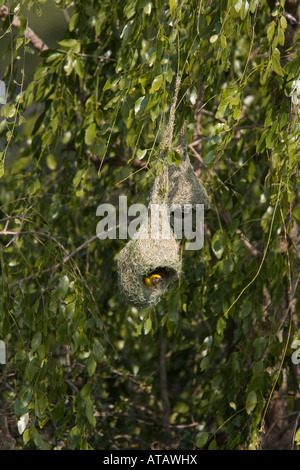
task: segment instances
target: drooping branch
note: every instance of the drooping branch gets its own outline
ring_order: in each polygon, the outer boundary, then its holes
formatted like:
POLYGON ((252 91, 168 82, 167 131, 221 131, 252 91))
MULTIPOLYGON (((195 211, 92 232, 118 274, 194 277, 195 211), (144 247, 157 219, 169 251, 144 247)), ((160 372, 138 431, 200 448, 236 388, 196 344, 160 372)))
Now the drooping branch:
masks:
MULTIPOLYGON (((28 39, 31 44, 37 51, 42 52, 50 49, 46 43, 29 27, 25 27, 24 36, 28 39)), ((106 57, 101 55, 97 55, 89 54, 81 52, 74 54, 78 57, 91 58, 97 59, 103 61, 109 61, 116 62, 116 59, 110 57, 106 57)), ((0 7, 0 17, 1 21, 5 21, 7 17, 12 17, 13 15, 6 6, 2 6, 4 7, 0 7)), ((22 26, 21 20, 15 15, 13 20, 10 24, 12 27, 19 28, 22 26)), ((52 49, 62 54, 66 54, 67 52, 63 50, 59 49, 52 49)))
POLYGON ((162 404, 163 414, 163 425, 167 442, 170 438, 170 430, 169 426, 170 414, 170 404, 168 394, 167 380, 166 365, 166 349, 167 341, 165 337, 161 333, 160 341, 159 362, 160 384, 162 404))
MULTIPOLYGON (((26 27, 25 32, 24 30, 24 35, 30 42, 33 48, 34 48, 40 52, 44 51, 49 49, 49 48, 45 42, 40 38, 36 34, 30 27, 26 27)), ((9 7, 4 6, 0 8, 0 18, 3 22, 5 21, 7 17, 13 16, 10 12, 8 8, 9 7)), ((21 23, 20 19, 16 16, 15 17, 14 15, 13 20, 10 24, 12 26, 16 28, 20 28, 21 27, 21 23)))
MULTIPOLYGON (((97 171, 98 172, 99 172, 104 164, 108 164, 108 165, 113 167, 126 166, 128 163, 128 159, 127 159, 125 154, 123 155, 119 154, 113 157, 108 158, 104 159, 95 155, 91 152, 87 150, 87 154, 91 162, 95 167, 97 171)), ((138 158, 134 158, 134 159, 131 163, 132 168, 139 169, 147 169, 147 165, 145 161, 139 160, 138 158)))
MULTIPOLYGON (((283 367, 283 363, 291 335, 291 329, 297 330, 298 319, 295 310, 296 294, 299 278, 292 273, 289 253, 291 248, 298 251, 300 236, 299 227, 294 219, 292 228, 288 234, 287 227, 291 225, 291 220, 287 217, 285 218, 280 207, 283 229, 282 246, 281 250, 285 253, 288 263, 289 271, 287 275, 287 285, 285 289, 285 296, 282 301, 281 306, 277 313, 279 326, 277 334, 283 344, 282 333, 282 328, 284 323, 288 322, 288 329, 287 338, 284 345, 282 358, 275 381, 262 416, 262 428, 265 432, 262 441, 262 449, 276 448, 280 445, 290 445, 290 439, 293 439, 294 429, 295 425, 292 418, 288 413, 288 405, 286 400, 287 378, 287 369, 283 367), (284 432, 283 438, 282 421, 285 416, 289 416, 284 432), (282 383, 276 391, 275 387, 281 373, 282 379, 282 383), (282 441, 278 444, 277 441, 282 441)), ((280 60, 282 68, 292 60, 294 53, 294 47, 296 43, 298 30, 300 25, 300 16, 299 12, 300 0, 286 0, 284 6, 284 10, 283 15, 286 19, 287 25, 285 32, 285 41, 283 46, 278 46, 280 53, 280 60)), ((291 363, 289 367, 294 388, 294 409, 298 417, 299 409, 299 372, 291 363)), ((297 115, 296 107, 291 106, 289 116, 289 123, 292 123, 297 115)), ((272 12, 280 3, 275 0, 266 0, 272 12)), ((269 317, 275 318, 276 310, 271 303, 269 311, 269 317)), ((295 206, 298 202, 298 195, 295 190, 293 205, 295 206)), ((284 97, 284 93, 279 98, 279 103, 284 97)))
MULTIPOLYGON (((300 0, 286 0, 284 7, 283 15, 287 21, 287 27, 285 31, 285 41, 284 45, 280 47, 281 55, 281 65, 284 66, 292 59, 293 53, 293 47, 296 41, 298 29, 300 24, 300 13, 299 15, 300 0)), ((272 12, 280 3, 276 0, 266 0, 269 6, 272 12)))
MULTIPOLYGON (((62 261, 56 264, 44 269, 40 274, 41 275, 47 274, 49 272, 53 271, 57 271, 60 267, 64 265, 78 253, 95 241, 101 237, 101 236, 121 227, 126 223, 122 223, 109 228, 107 231, 104 231, 93 236, 84 242, 70 253, 66 253, 62 261)), ((33 273, 23 278, 8 285, 9 289, 22 284, 35 278, 37 273, 33 273)), ((22 235, 21 231, 18 235, 22 235)))

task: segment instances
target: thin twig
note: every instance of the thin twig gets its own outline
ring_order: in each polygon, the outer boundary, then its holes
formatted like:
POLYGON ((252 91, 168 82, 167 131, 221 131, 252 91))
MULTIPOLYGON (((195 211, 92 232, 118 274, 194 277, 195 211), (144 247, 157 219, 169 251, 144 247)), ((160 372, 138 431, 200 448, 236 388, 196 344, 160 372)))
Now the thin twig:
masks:
MULTIPOLYGON (((47 274, 48 272, 55 271, 62 265, 60 264, 64 264, 67 262, 75 255, 87 246, 89 245, 102 235, 108 233, 113 230, 117 229, 126 224, 124 223, 125 224, 120 224, 112 227, 106 231, 104 231, 99 234, 93 236, 89 239, 87 240, 71 252, 65 255, 65 256, 62 261, 62 263, 58 263, 47 268, 42 271, 41 271, 40 275, 47 274)), ((14 286, 20 285, 34 278, 35 278, 36 274, 31 274, 23 278, 8 285, 9 288, 16 287, 14 286)))
POLYGON ((8 247, 14 242, 19 235, 20 235, 21 231, 24 221, 25 217, 28 212, 32 207, 31 205, 24 213, 21 218, 21 221, 19 229, 15 234, 13 238, 7 243, 5 247, 7 248, 8 247))
MULTIPOLYGON (((24 30, 24 35, 30 42, 32 46, 36 49, 41 52, 49 49, 49 47, 44 42, 41 38, 38 37, 30 27, 26 27, 25 32, 24 30)), ((8 7, 4 6, 0 8, 0 18, 3 22, 8 17, 13 15, 9 11, 8 7)), ((20 28, 21 24, 21 23, 20 19, 16 16, 14 16, 14 18, 11 24, 11 26, 18 28, 20 28)))
POLYGON ((159 361, 160 383, 161 395, 163 411, 163 426, 165 431, 166 439, 169 440, 170 436, 169 420, 170 418, 170 405, 168 395, 167 384, 166 361, 166 349, 167 341, 161 332, 160 342, 159 361))
MULTIPOLYGON (((34 48, 40 52, 42 52, 50 49, 47 44, 29 27, 25 27, 24 36, 28 39, 32 46, 34 48)), ((117 62, 117 60, 109 57, 102 56, 83 53, 75 53, 74 55, 78 57, 89 57, 97 59, 104 61, 110 61, 117 62)), ((9 11, 8 7, 4 6, 0 8, 0 19, 4 22, 7 17, 14 16, 9 11)), ((15 15, 11 25, 16 28, 21 28, 21 23, 20 19, 15 15)), ((62 54, 67 54, 67 51, 62 50, 58 49, 52 49, 53 50, 62 54)), ((64 12, 65 15, 65 9, 64 12)))

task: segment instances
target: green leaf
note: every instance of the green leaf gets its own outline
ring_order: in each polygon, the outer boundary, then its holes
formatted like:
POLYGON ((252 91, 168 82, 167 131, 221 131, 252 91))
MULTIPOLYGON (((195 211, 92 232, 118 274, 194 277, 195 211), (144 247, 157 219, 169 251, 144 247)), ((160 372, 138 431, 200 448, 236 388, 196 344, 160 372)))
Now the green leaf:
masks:
POLYGON ((111 88, 111 81, 112 81, 110 77, 105 83, 103 89, 103 91, 105 91, 111 88))
POLYGON ((33 380, 33 379, 37 373, 40 369, 40 365, 39 361, 36 357, 32 359, 31 359, 29 363, 27 368, 28 376, 29 381, 33 380))
POLYGON ((104 354, 104 349, 102 345, 98 339, 95 339, 92 350, 93 352, 94 357, 98 363, 102 363, 103 362, 104 354))
POLYGON ((95 427, 96 423, 96 420, 94 414, 93 405, 91 399, 87 399, 86 404, 86 415, 91 426, 94 427, 95 427))
POLYGON ((23 43, 23 38, 18 38, 16 44, 16 50, 20 49, 19 48, 23 43))
POLYGON ((68 76, 72 73, 74 64, 74 61, 72 57, 70 56, 68 56, 66 60, 66 62, 64 66, 64 70, 65 70, 67 76, 68 76))
POLYGON ((171 67, 168 67, 166 71, 166 81, 169 83, 171 83, 173 79, 173 72, 171 67))
POLYGON ((51 416, 55 424, 57 424, 62 417, 64 416, 65 406, 64 402, 61 398, 55 406, 52 411, 51 416))
POLYGON ((172 19, 174 17, 175 9, 175 8, 177 4, 177 0, 169 0, 170 11, 172 19))
POLYGON ((242 318, 246 318, 252 311, 252 302, 248 300, 247 300, 243 302, 241 310, 241 314, 242 318))
POLYGON ((152 83, 152 85, 149 92, 150 94, 154 92, 159 90, 162 84, 163 80, 163 76, 161 73, 160 75, 156 76, 152 83))
POLYGON ((229 405, 235 412, 236 410, 236 403, 234 402, 230 402, 229 405))
POLYGON ((80 391, 80 395, 84 401, 88 401, 86 400, 90 399, 90 387, 89 383, 86 383, 82 388, 80 391))
POLYGON ((79 13, 77 12, 73 14, 70 20, 69 25, 69 30, 72 31, 74 30, 79 18, 79 13))
POLYGON ((226 322, 224 318, 222 317, 220 317, 217 322, 216 330, 218 334, 222 334, 226 326, 226 322))
POLYGON ((208 432, 202 432, 198 434, 197 435, 196 440, 196 444, 198 448, 200 448, 204 447, 208 440, 209 435, 208 432))
POLYGON ((74 61, 74 69, 77 74, 80 78, 83 78, 84 76, 84 71, 83 64, 80 58, 76 58, 74 61))
POLYGON ((28 442, 29 442, 31 437, 30 434, 30 429, 29 428, 25 429, 25 430, 23 434, 23 442, 25 446, 28 442))
POLYGON ((92 145, 94 142, 96 137, 97 131, 96 125, 95 123, 91 123, 87 128, 85 132, 85 143, 88 145, 92 145))
POLYGON ((280 76, 282 76, 284 75, 281 67, 280 60, 280 51, 276 48, 271 57, 272 65, 274 72, 280 76))
POLYGON ((46 163, 49 169, 51 170, 55 170, 57 167, 57 163, 55 157, 52 153, 49 153, 46 158, 46 163))
POLYGON ((142 114, 142 113, 146 107, 147 103, 147 99, 146 96, 141 96, 135 103, 134 110, 136 115, 138 115, 142 114))
POLYGON ((73 179, 73 183, 74 189, 78 188, 79 185, 84 178, 86 174, 86 170, 85 169, 81 169, 77 171, 73 179))
POLYGON ((243 1, 244 0, 239 0, 235 3, 234 7, 237 13, 239 13, 242 7, 243 1))
POLYGON ((225 248, 225 244, 226 242, 224 233, 221 231, 219 231, 215 233, 212 239, 212 246, 211 244, 214 253, 219 260, 222 256, 225 248))
POLYGON ((74 39, 62 39, 58 44, 63 47, 66 48, 73 48, 71 49, 75 51, 74 52, 78 53, 80 49, 80 43, 78 40, 74 39))
POLYGON ((277 33, 278 40, 278 44, 281 46, 283 46, 285 42, 285 35, 283 30, 279 27, 277 33))
POLYGON ((300 204, 299 204, 292 210, 292 214, 296 221, 299 226, 300 224, 300 204))
POLYGON ((157 105, 153 107, 150 110, 150 116, 153 123, 157 118, 159 115, 160 110, 159 105, 157 105))
POLYGON ((217 153, 213 150, 209 150, 211 151, 208 151, 204 159, 204 163, 206 164, 210 164, 213 161, 216 154, 217 153))
POLYGON ((33 352, 37 350, 40 345, 42 341, 42 333, 39 331, 37 331, 33 337, 31 343, 31 349, 33 352))
POLYGON ((94 373, 96 369, 97 363, 93 357, 90 357, 88 361, 88 375, 91 377, 94 373))
POLYGON ((211 44, 215 43, 218 39, 219 36, 218 35, 214 35, 212 36, 211 36, 209 41, 210 41, 211 44))
POLYGON ((273 38, 275 31, 275 25, 276 27, 275 21, 272 21, 269 25, 267 29, 267 37, 269 42, 271 42, 272 38, 273 38))
POLYGON ((216 450, 217 446, 217 444, 216 439, 213 439, 210 443, 208 447, 208 450, 216 450))
POLYGON ((247 414, 251 414, 251 413, 254 409, 257 403, 257 396, 255 391, 252 391, 248 393, 245 406, 247 414))
POLYGON ((144 13, 149 16, 151 14, 152 4, 153 3, 149 2, 144 6, 144 13))
POLYGON ((262 356, 265 350, 267 345, 266 341, 264 337, 259 337, 255 339, 253 343, 255 351, 254 358, 255 360, 259 360, 262 356))
POLYGON ((240 16, 243 21, 246 17, 249 9, 249 4, 248 0, 243 0, 242 5, 242 7, 240 15, 240 16))
POLYGON ((283 14, 280 18, 280 25, 282 30, 285 31, 287 27, 287 21, 284 15, 283 14))
POLYGON ((147 153, 147 149, 141 150, 142 149, 138 149, 137 154, 138 159, 141 160, 144 158, 147 153))
POLYGON ((14 117, 17 111, 17 109, 15 105, 13 104, 5 104, 4 107, 4 114, 6 118, 10 118, 14 117))
POLYGON ((145 322, 144 325, 144 334, 146 335, 151 331, 152 327, 152 321, 150 317, 148 317, 145 322))
POLYGON ((209 357, 210 356, 205 356, 201 361, 200 363, 200 367, 201 371, 206 371, 209 367, 211 365, 211 361, 209 357))
POLYGON ((300 428, 299 428, 296 433, 295 436, 295 441, 298 447, 299 445, 300 447, 300 428))
POLYGON ((70 282, 68 276, 64 275, 60 281, 57 288, 56 292, 57 296, 63 299, 64 299, 68 291, 70 282))
POLYGON ((27 412, 19 418, 17 425, 19 434, 23 434, 28 424, 29 420, 29 413, 27 412))
POLYGON ((148 63, 150 68, 151 67, 152 67, 156 60, 157 54, 156 52, 153 52, 150 57, 148 63))

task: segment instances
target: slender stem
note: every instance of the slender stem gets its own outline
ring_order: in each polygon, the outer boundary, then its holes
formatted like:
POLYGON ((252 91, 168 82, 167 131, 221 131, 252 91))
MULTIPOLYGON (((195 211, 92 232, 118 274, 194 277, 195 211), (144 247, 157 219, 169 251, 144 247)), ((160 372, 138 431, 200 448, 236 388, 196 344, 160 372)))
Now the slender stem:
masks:
POLYGON ((162 401, 163 413, 163 425, 165 433, 166 439, 168 442, 170 438, 170 429, 169 425, 170 413, 170 405, 168 395, 167 383, 166 362, 166 351, 167 341, 161 332, 160 342, 159 361, 160 385, 161 397, 162 401))

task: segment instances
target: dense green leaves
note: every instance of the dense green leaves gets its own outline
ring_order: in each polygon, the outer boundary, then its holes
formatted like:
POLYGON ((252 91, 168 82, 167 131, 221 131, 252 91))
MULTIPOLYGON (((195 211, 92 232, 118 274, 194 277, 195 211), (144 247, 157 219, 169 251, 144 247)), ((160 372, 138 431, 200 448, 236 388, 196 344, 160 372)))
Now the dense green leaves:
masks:
MULTIPOLYGON (((163 424, 168 418, 170 439, 179 449, 244 449, 264 446, 266 415, 279 398, 275 397, 284 381, 286 414, 295 417, 297 378, 292 361, 292 341, 299 336, 299 207, 299 113, 297 97, 299 74, 299 41, 290 48, 293 53, 285 62, 288 27, 281 2, 272 13, 266 2, 231 0, 219 2, 203 1, 65 1, 39 2, 10 2, 11 11, 18 10, 21 25, 12 33, 6 18, 1 34, 6 70, 0 78, 7 90, 0 89, 1 122, 0 127, 0 337, 7 345, 8 361, 0 388, 0 399, 5 414, 15 418, 16 448, 60 449, 169 448, 163 424), (183 249, 183 272, 179 285, 154 309, 138 310, 123 304, 117 293, 116 259, 126 240, 95 239, 97 206, 105 201, 118 206, 117 197, 126 194, 129 204, 146 202, 158 164, 160 147, 174 93, 175 77, 179 73, 181 77, 172 148, 166 155, 167 163, 179 166, 181 159, 176 147, 179 129, 186 121, 189 156, 211 197, 211 209, 205 213, 205 241, 203 249, 193 252, 183 249), (24 36, 29 7, 29 26, 41 32, 49 48, 40 53, 24 36), (170 404, 169 412, 164 406, 163 396, 167 392, 170 404), (65 25, 56 30, 56 14, 65 25), (166 390, 161 389, 163 372, 167 377, 166 390), (164 339, 168 347, 162 355, 164 339)), ((299 430, 283 447, 299 443, 299 430)))

